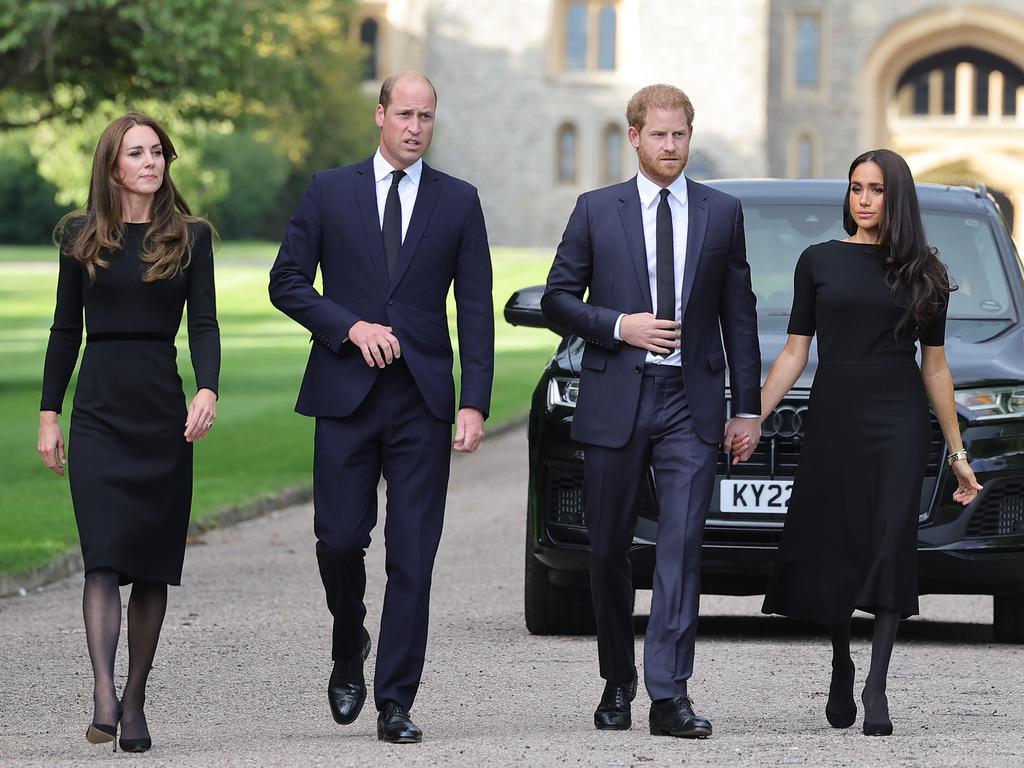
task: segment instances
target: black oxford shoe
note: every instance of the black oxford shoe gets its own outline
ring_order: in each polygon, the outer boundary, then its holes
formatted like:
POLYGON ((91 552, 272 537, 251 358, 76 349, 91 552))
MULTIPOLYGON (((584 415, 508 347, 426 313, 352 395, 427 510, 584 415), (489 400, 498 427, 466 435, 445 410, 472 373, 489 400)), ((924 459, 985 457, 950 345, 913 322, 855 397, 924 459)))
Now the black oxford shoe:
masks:
POLYGON ((638 682, 635 672, 633 677, 630 681, 616 683, 606 682, 605 689, 598 707, 594 714, 595 727, 600 730, 628 730, 631 726, 631 708, 630 703, 635 699, 638 682))
POLYGON ((691 700, 687 697, 681 696, 668 699, 662 699, 652 702, 649 719, 650 725, 650 734, 656 735, 691 738, 706 738, 712 734, 712 724, 707 720, 698 716, 693 712, 691 700))
POLYGON ((363 644, 360 654, 352 658, 336 661, 328 684, 328 700, 334 720, 339 724, 346 725, 351 723, 358 717, 366 698, 366 686, 363 671, 363 663, 370 653, 370 636, 363 627, 363 644))
POLYGON ((379 714, 377 723, 378 739, 390 743, 418 743, 422 741, 422 731, 414 724, 405 708, 393 702, 387 702, 379 714))

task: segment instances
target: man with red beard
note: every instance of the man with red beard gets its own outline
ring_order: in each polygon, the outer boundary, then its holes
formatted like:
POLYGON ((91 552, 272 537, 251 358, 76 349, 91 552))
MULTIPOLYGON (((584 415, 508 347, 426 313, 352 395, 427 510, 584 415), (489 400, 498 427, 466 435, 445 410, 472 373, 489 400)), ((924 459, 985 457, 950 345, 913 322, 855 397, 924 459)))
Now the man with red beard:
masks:
POLYGON ((651 698, 651 734, 701 738, 711 735, 711 722, 694 713, 686 684, 692 673, 699 598, 702 530, 712 494, 718 443, 734 446, 733 462, 748 459, 760 437, 760 354, 740 203, 734 198, 684 177, 694 116, 693 106, 683 91, 668 85, 651 85, 634 94, 627 108, 628 137, 638 156, 640 174, 626 182, 583 194, 571 215, 548 277, 541 308, 552 324, 572 331, 586 341, 572 437, 585 445, 583 506, 591 547, 591 587, 597 623, 600 672, 607 684, 593 719, 598 730, 631 728, 630 704, 637 687, 631 607, 633 594, 629 556, 639 484, 653 467, 660 514, 651 611, 644 652, 645 683, 651 698), (725 424, 724 382, 728 362, 734 418, 725 424))

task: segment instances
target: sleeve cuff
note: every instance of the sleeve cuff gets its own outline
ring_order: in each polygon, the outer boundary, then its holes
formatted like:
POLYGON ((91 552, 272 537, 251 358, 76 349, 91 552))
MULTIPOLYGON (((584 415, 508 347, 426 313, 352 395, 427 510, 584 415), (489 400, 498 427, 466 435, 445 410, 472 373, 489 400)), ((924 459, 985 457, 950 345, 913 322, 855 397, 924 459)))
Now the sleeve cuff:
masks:
POLYGON ((617 319, 614 326, 613 332, 613 336, 616 341, 622 341, 620 331, 621 324, 622 320, 625 316, 625 314, 620 314, 617 319))

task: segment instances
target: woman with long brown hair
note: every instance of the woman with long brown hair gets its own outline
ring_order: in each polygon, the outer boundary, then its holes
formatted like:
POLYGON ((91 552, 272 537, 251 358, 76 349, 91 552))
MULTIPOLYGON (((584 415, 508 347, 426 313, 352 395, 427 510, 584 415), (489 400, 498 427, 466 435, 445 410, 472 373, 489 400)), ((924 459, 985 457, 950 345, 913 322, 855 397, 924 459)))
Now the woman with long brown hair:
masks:
POLYGON ((180 584, 192 491, 192 443, 206 436, 215 422, 221 347, 215 305, 211 225, 193 215, 172 182, 169 167, 177 155, 167 133, 153 118, 132 113, 115 120, 103 132, 96 148, 86 209, 66 216, 54 232, 61 249, 55 313, 44 365, 38 449, 45 465, 61 476, 66 464, 85 567, 83 606, 88 648, 94 674, 93 717, 85 736, 92 743, 119 743, 124 751, 147 751, 152 744, 144 712, 145 692, 166 608, 167 584, 180 584), (186 408, 174 343, 186 302, 188 306, 188 340, 198 391, 186 408), (115 689, 114 668, 122 611, 119 585, 132 584, 128 608, 128 675, 120 700, 115 689), (58 418, 81 344, 84 311, 87 338, 75 392, 67 450, 58 418))
POLYGON ((930 439, 929 400, 947 443, 949 465, 957 484, 953 499, 967 505, 980 489, 963 449, 944 344, 946 310, 952 286, 936 251, 926 240, 912 174, 902 156, 882 148, 862 154, 851 163, 843 224, 850 238, 809 246, 797 263, 788 339, 762 387, 762 419, 773 410, 804 370, 812 337, 817 334, 819 363, 810 395, 807 427, 781 542, 762 610, 829 625, 833 649, 832 675, 825 717, 834 728, 848 727, 855 721, 854 666, 850 653, 850 619, 854 608, 875 614, 870 667, 861 697, 864 708, 863 734, 888 735, 893 732, 885 690, 891 654, 900 619, 918 613, 917 525, 930 439), (915 361, 920 341, 921 366, 915 361))

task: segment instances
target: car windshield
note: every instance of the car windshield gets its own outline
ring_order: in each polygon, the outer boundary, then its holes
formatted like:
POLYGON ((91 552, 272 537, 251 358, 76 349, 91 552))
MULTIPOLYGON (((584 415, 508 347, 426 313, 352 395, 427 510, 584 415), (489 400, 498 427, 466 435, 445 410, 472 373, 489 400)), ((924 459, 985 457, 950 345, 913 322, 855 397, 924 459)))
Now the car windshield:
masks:
MULTIPOLYGON (((808 245, 831 239, 846 239, 842 226, 840 205, 744 203, 745 231, 753 284, 759 311, 768 314, 788 314, 792 304, 794 267, 800 254, 808 245)), ((983 216, 943 211, 923 210, 923 219, 929 242, 939 250, 939 257, 948 267, 953 280, 959 288, 951 296, 948 317, 956 319, 1005 319, 1012 316, 1010 291, 990 221, 983 216)))

